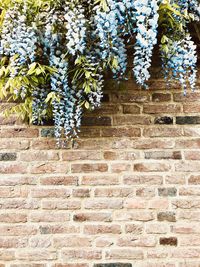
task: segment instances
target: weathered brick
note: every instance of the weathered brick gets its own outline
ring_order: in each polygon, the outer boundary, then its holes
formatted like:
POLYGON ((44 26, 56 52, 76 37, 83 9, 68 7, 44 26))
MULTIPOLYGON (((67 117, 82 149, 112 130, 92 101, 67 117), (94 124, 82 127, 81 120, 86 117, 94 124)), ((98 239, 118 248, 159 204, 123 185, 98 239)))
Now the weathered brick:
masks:
POLYGON ((130 249, 125 249, 120 248, 122 249, 112 249, 106 252, 106 259, 115 259, 124 260, 142 260, 144 256, 142 250, 134 249, 128 248, 130 249))
POLYGON ((64 224, 66 225, 56 224, 54 225, 50 224, 48 225, 44 225, 40 226, 40 232, 42 235, 57 234, 73 234, 80 233, 80 228, 79 226, 75 226, 71 224, 70 225, 64 224))
POLYGON ((0 161, 15 161, 17 158, 17 154, 15 153, 0 153, 0 161))
POLYGON ((182 125, 189 124, 200 124, 200 117, 198 116, 180 116, 176 117, 176 124, 182 125))
POLYGON ((82 121, 82 125, 85 126, 111 126, 111 118, 109 117, 104 116, 100 116, 98 117, 83 117, 82 121))
POLYGON ((54 128, 45 128, 41 129, 40 133, 41 137, 46 137, 50 138, 51 137, 55 137, 55 135, 54 128))
POLYGON ((43 222, 65 222, 69 221, 70 217, 70 214, 61 212, 51 212, 53 213, 43 211, 41 212, 37 211, 39 212, 32 212, 29 217, 29 220, 32 222, 38 222, 36 223, 43 222))
POLYGON ((81 202, 78 200, 43 200, 42 204, 42 208, 48 210, 54 210, 58 209, 59 210, 75 210, 80 209, 81 205, 81 202))
POLYGON ((157 242, 156 243, 156 238, 152 236, 145 236, 139 237, 141 236, 135 237, 131 236, 127 236, 125 237, 120 237, 117 242, 117 245, 121 247, 155 247, 157 242))
POLYGON ((102 252, 100 250, 88 249, 81 249, 76 250, 74 249, 72 250, 62 250, 61 256, 63 260, 68 260, 66 261, 73 260, 78 260, 82 259, 89 260, 98 260, 102 258, 102 252))
POLYGON ((181 112, 181 106, 180 106, 176 104, 166 104, 158 105, 160 104, 148 105, 150 104, 146 105, 146 103, 143 108, 143 112, 149 114, 156 114, 165 113, 169 114, 173 113, 177 113, 181 112))
POLYGON ((23 213, 19 213, 5 212, 7 213, 3 212, 5 213, 0 213, 0 222, 3 223, 23 223, 27 222, 27 215, 23 213))
POLYGON ((171 168, 171 166, 167 163, 138 163, 134 165, 134 170, 138 172, 165 172, 170 170, 171 168))
POLYGON ((200 175, 191 175, 188 180, 188 183, 194 185, 199 185, 200 183, 200 175))
POLYGON ((135 235, 142 234, 144 230, 144 228, 142 224, 132 223, 128 223, 130 224, 126 224, 125 227, 125 231, 126 233, 130 233, 135 235))
POLYGON ((25 250, 17 252, 16 257, 18 260, 29 261, 44 261, 55 260, 57 259, 57 255, 56 251, 50 251, 42 249, 41 251, 41 249, 36 251, 35 250, 25 251, 25 250))
POLYGON ((132 264, 128 263, 109 263, 105 264, 94 264, 94 267, 132 267, 132 264))
POLYGON ((159 221, 165 221, 172 222, 176 222, 176 216, 175 212, 171 211, 166 211, 164 212, 159 212, 157 215, 158 222, 159 221))
POLYGON ((163 182, 163 177, 158 175, 124 175, 124 184, 131 185, 136 185, 140 184, 149 185, 161 185, 163 182))
POLYGON ((92 210, 99 209, 121 209, 123 205, 123 201, 119 199, 110 199, 106 198, 108 199, 93 199, 95 200, 90 199, 85 201, 85 209, 94 209, 92 210))
POLYGON ((52 189, 40 188, 36 188, 31 190, 31 196, 34 198, 67 198, 69 197, 71 192, 70 191, 69 189, 60 189, 62 188, 56 189, 52 189))
POLYGON ((0 131, 0 138, 31 138, 35 138, 39 136, 39 130, 35 128, 30 128, 26 127, 28 128, 1 128, 0 131))
POLYGON ((121 232, 121 226, 119 225, 85 225, 84 228, 84 232, 87 236, 89 233, 89 235, 106 234, 120 234, 121 232))
POLYGON ((119 184, 119 178, 115 175, 94 175, 90 176, 86 175, 88 176, 83 176, 81 182, 82 185, 87 185, 89 186, 94 185, 92 186, 101 185, 115 185, 119 184))
POLYGON ((153 94, 152 95, 152 101, 157 102, 165 102, 166 100, 166 102, 171 100, 171 94, 166 93, 168 94, 159 93, 155 93, 153 94))
POLYGON ((28 238, 26 237, 19 237, 21 238, 17 237, 18 238, 14 237, 0 237, 0 246, 1 250, 3 248, 11 249, 12 248, 24 248, 28 246, 28 238))
POLYGON ((125 115, 116 115, 113 119, 113 125, 116 126, 121 125, 121 126, 138 125, 150 125, 152 121, 151 117, 145 116, 141 116, 125 115))
POLYGON ((165 116, 158 116, 160 117, 156 117, 154 120, 154 121, 155 124, 166 125, 164 124, 168 125, 173 124, 173 117, 165 116))
POLYGON ((179 151, 151 151, 149 152, 145 152, 145 158, 148 159, 173 159, 177 160, 182 159, 181 152, 179 151))
POLYGON ((174 187, 170 187, 172 188, 158 188, 158 195, 160 196, 167 197, 167 196, 171 197, 175 197, 177 194, 177 189, 174 187))
POLYGON ((141 135, 141 130, 138 128, 134 128, 130 127, 126 128, 125 127, 121 128, 117 128, 118 127, 114 128, 106 128, 102 129, 102 136, 105 137, 126 137, 124 136, 131 137, 140 137, 141 135))
POLYGON ((73 220, 77 222, 92 221, 107 222, 111 222, 112 220, 112 214, 108 212, 97 212, 99 213, 93 212, 85 212, 83 213, 77 213, 74 215, 73 216, 73 220))
POLYGON ((173 246, 177 246, 178 243, 177 238, 178 237, 161 237, 159 241, 160 243, 160 245, 165 245, 163 246, 168 245, 173 246))
POLYGON ((89 151, 64 151, 62 154, 62 160, 68 161, 85 160, 100 160, 102 158, 101 153, 100 151, 91 151, 87 150, 89 151))
POLYGON ((126 114, 139 114, 140 112, 140 107, 136 105, 123 105, 123 113, 126 114))
POLYGON ((53 238, 53 245, 55 248, 72 247, 81 247, 79 248, 87 247, 91 247, 92 245, 92 239, 84 236, 84 237, 79 236, 81 235, 75 236, 71 235, 73 236, 63 237, 57 237, 53 238))
POLYGON ((41 177, 40 179, 40 183, 43 185, 57 185, 70 186, 74 185, 77 186, 78 184, 78 177, 76 176, 55 176, 51 177, 41 177))
POLYGON ((125 187, 119 188, 109 188, 103 187, 105 188, 98 188, 94 190, 94 193, 95 197, 130 197, 134 195, 134 192, 132 188, 123 188, 125 187))
POLYGON ((147 234, 166 234, 169 230, 169 226, 165 224, 155 223, 151 223, 147 225, 145 230, 147 234))
POLYGON ((81 188, 79 189, 73 189, 72 193, 73 197, 83 198, 90 197, 90 192, 91 194, 90 189, 84 188, 86 189, 82 188, 81 188))
POLYGON ((157 128, 152 128, 144 129, 144 133, 143 131, 144 136, 149 137, 179 137, 183 135, 182 133, 182 129, 178 128, 161 128, 155 127, 157 128))
POLYGON ((59 160, 59 156, 58 152, 52 151, 36 151, 32 152, 28 151, 26 152, 20 153, 20 160, 29 162, 36 161, 55 161, 59 160))
POLYGON ((84 163, 82 164, 73 164, 71 165, 71 169, 72 173, 83 173, 100 172, 106 172, 108 169, 108 165, 104 163, 97 163, 91 164, 93 163, 88 164, 84 163))

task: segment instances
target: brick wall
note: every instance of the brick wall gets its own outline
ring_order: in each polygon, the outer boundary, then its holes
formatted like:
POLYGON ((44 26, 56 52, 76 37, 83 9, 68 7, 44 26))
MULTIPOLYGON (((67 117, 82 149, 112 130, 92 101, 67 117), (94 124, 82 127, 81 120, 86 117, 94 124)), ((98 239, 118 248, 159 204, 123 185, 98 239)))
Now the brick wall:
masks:
MULTIPOLYGON (((28 127, 22 124, 13 117, 5 121, 1 115, 0 147, 0 267, 140 267, 200 267, 200 100, 200 89, 199 84, 195 93, 188 92, 187 98, 183 96, 181 90, 174 84, 170 90, 166 90, 164 81, 158 79, 159 70, 154 74, 149 91, 139 90, 131 81, 118 86, 107 80, 103 107, 97 111, 87 114, 84 119, 81 137, 72 148, 70 143, 66 149, 59 150, 55 146, 51 127, 28 127)), ((0 108, 5 108, 3 102, 0 108)))

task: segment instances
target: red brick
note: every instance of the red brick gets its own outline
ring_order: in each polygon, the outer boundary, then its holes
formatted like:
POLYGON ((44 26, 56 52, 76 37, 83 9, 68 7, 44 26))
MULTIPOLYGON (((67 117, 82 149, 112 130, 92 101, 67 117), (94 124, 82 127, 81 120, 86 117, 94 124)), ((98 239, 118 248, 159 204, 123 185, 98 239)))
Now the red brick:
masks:
POLYGON ((129 147, 137 149, 145 149, 143 150, 150 149, 163 149, 174 148, 174 141, 170 140, 160 140, 158 139, 154 140, 145 138, 145 139, 141 140, 143 139, 137 140, 133 140, 132 144, 131 145, 129 141, 129 147))
POLYGON ((167 104, 163 105, 165 104, 160 105, 158 104, 150 105, 145 104, 143 108, 143 112, 149 114, 158 114, 162 113, 166 114, 177 113, 181 112, 181 106, 176 104, 167 104))
POLYGON ((187 92, 187 96, 186 97, 182 94, 184 93, 175 93, 174 96, 174 101, 177 102, 183 102, 187 100, 187 102, 191 104, 190 102, 199 101, 200 97, 200 93, 198 92, 187 92))
POLYGON ((183 136, 182 131, 180 128, 161 128, 155 127, 157 128, 152 128, 144 129, 144 132, 143 133, 145 137, 179 137, 183 136))
POLYGON ((123 201, 119 199, 110 199, 106 198, 108 199, 93 199, 95 200, 90 199, 85 201, 85 209, 94 209, 92 210, 99 209, 121 209, 123 205, 123 201))
POLYGON ((29 235, 33 235, 37 234, 38 230, 36 226, 26 225, 19 225, 5 226, 1 225, 0 228, 0 235, 3 236, 20 236, 29 235))
POLYGON ((29 217, 29 220, 32 222, 61 222, 65 222, 69 221, 70 217, 70 214, 61 212, 51 212, 53 213, 43 211, 41 212, 37 211, 39 212, 32 212, 29 217))
POLYGON ((126 104, 128 105, 123 105, 123 113, 126 114, 139 114, 140 112, 140 107, 136 105, 130 105, 126 104))
POLYGON ((93 212, 85 212, 83 213, 75 213, 73 217, 73 220, 79 222, 89 221, 110 222, 112 221, 112 214, 107 212, 97 212, 99 213, 93 212))
POLYGON ((179 199, 177 200, 173 200, 172 203, 173 208, 182 209, 196 209, 200 208, 200 200, 183 199, 179 199))
POLYGON ((145 209, 147 206, 147 201, 143 199, 137 198, 133 198, 135 199, 130 198, 130 199, 125 200, 124 204, 124 208, 129 209, 145 209))
POLYGON ((0 142, 0 149, 12 149, 25 150, 29 149, 30 145, 30 141, 26 140, 16 139, 17 140, 9 139, 1 139, 0 142))
POLYGON ((33 174, 46 174, 57 173, 59 169, 59 173, 67 173, 69 170, 69 165, 67 163, 63 162, 56 162, 58 163, 52 162, 40 162, 42 163, 37 163, 33 164, 30 168, 30 172, 33 174))
POLYGON ((106 128, 102 129, 102 136, 105 137, 127 137, 125 136, 130 137, 140 137, 141 135, 141 130, 138 128, 127 127, 129 128, 122 127, 124 128, 106 128))
POLYGON ((34 161, 54 161, 59 160, 59 156, 58 152, 52 151, 33 151, 35 152, 26 151, 28 152, 24 152, 20 154, 20 160, 25 161, 31 162, 34 161))
POLYGON ((0 162, 0 173, 3 174, 14 174, 18 173, 20 174, 24 174, 28 172, 28 168, 27 164, 19 163, 20 162, 16 163, 10 163, 0 162))
POLYGON ((5 213, 0 213, 0 222, 3 223, 23 223, 27 222, 27 215, 22 213, 23 214, 17 213, 9 213, 8 211, 5 213))
POLYGON ((99 188, 95 189, 94 193, 95 197, 129 197, 134 195, 134 192, 132 188, 107 188, 103 187, 105 188, 99 188))
POLYGON ((138 163, 134 165, 134 170, 138 172, 165 172, 171 170, 171 166, 167 163, 158 163, 153 162, 151 163, 138 163))
POLYGON ((38 129, 30 128, 3 128, 1 129, 0 130, 0 138, 30 138, 34 138, 39 136, 39 131, 38 129))
POLYGON ((62 188, 56 189, 48 189, 40 187, 41 188, 36 188, 31 190, 31 196, 34 198, 67 198, 69 197, 71 192, 70 191, 69 189, 60 189, 62 188))
POLYGON ((120 237, 117 242, 117 245, 121 247, 155 247, 157 242, 156 243, 156 238, 152 236, 135 237, 131 236, 126 236, 128 237, 120 237))
POLYGON ((88 234, 91 235, 108 234, 120 234, 121 232, 121 226, 119 225, 85 225, 84 228, 84 232, 87 236, 88 234))
POLYGON ((15 260, 15 251, 11 250, 6 250, 8 249, 4 250, 6 249, 0 251, 0 260, 4 261, 5 262, 13 260, 15 260))
POLYGON ((170 101, 171 99, 171 94, 156 93, 155 92, 152 96, 153 103, 154 102, 161 102, 170 101))
POLYGON ((194 185, 199 185, 200 183, 200 175, 191 175, 188 180, 188 183, 194 185))
POLYGON ((25 237, 21 238, 23 237, 18 238, 20 237, 15 238, 17 237, 0 237, 0 246, 1 250, 3 248, 11 249, 9 248, 24 248, 28 246, 28 238, 25 237))
POLYGON ((42 208, 48 210, 57 210, 55 209, 62 210, 73 210, 80 209, 81 205, 81 202, 78 200, 43 200, 42 204, 42 208))
POLYGON ((81 198, 90 197, 90 190, 86 188, 87 189, 81 188, 79 189, 74 189, 72 193, 73 197, 77 197, 81 198))
POLYGON ((77 186, 78 184, 78 177, 76 176, 55 176, 51 177, 41 177, 40 179, 40 183, 43 185, 63 185, 68 186, 73 185, 77 186))
POLYGON ((121 126, 138 125, 150 125, 151 123, 151 117, 145 116, 141 116, 125 115, 118 115, 113 118, 113 125, 116 126, 120 125, 121 126))
POLYGON ((124 184, 129 185, 136 185, 140 184, 151 185, 161 185, 163 182, 163 177, 158 175, 125 175, 123 180, 124 184))
POLYGON ((132 160, 139 159, 140 157, 139 153, 135 151, 105 151, 104 154, 104 159, 109 160, 132 160))
POLYGON ((119 177, 118 179, 117 175, 97 175, 93 176, 95 175, 90 176, 86 175, 88 176, 83 176, 81 183, 83 185, 91 186, 92 184, 92 186, 101 185, 115 185, 119 184, 119 177))
POLYGON ((81 164, 73 164, 71 165, 71 169, 72 173, 83 173, 100 172, 106 172, 108 169, 108 165, 104 163, 88 164, 85 163, 81 164))
POLYGON ((26 185, 35 185, 37 182, 36 178, 28 177, 23 177, 1 176, 0 182, 0 186, 17 186, 21 185, 19 186, 26 185))
POLYGON ((125 227, 125 231, 126 233, 130 233, 136 235, 142 234, 144 230, 144 228, 142 224, 132 223, 128 223, 130 224, 126 224, 125 227))
POLYGON ((132 169, 132 165, 127 163, 112 163, 111 166, 111 172, 114 173, 128 172, 129 171, 132 169))
POLYGON ((62 160, 70 161, 83 160, 100 160, 102 157, 100 152, 98 151, 64 151, 62 154, 62 160))
POLYGON ((76 263, 75 264, 73 263, 64 264, 60 263, 61 264, 57 263, 51 266, 54 267, 89 267, 89 265, 88 264, 76 263))
POLYGON ((62 249, 64 247, 81 247, 79 248, 91 247, 91 245, 92 247, 91 238, 87 238, 86 236, 82 237, 78 235, 79 236, 68 236, 67 238, 65 237, 57 237, 53 238, 53 245, 55 248, 59 248, 62 249))

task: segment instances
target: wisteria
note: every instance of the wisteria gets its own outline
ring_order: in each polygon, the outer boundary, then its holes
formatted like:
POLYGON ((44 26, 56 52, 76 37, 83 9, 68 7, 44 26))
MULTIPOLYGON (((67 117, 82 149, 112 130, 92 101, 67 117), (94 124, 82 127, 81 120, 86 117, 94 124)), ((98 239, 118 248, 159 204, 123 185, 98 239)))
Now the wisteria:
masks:
POLYGON ((0 4, 0 58, 1 62, 0 71, 0 99, 6 98, 11 95, 18 102, 13 111, 20 113, 32 123, 37 124, 42 124, 49 119, 53 119, 55 127, 55 137, 60 141, 63 136, 69 139, 77 138, 81 125, 81 120, 85 108, 92 110, 100 106, 103 95, 103 90, 105 71, 111 70, 114 79, 119 82, 126 78, 128 56, 133 61, 133 75, 138 85, 144 88, 148 88, 148 81, 151 75, 150 70, 154 48, 158 44, 162 61, 162 66, 165 79, 169 83, 174 80, 180 83, 186 95, 187 88, 195 89, 197 72, 196 68, 197 62, 197 48, 192 39, 188 27, 190 22, 200 20, 200 4, 198 0, 81 0, 47 0, 43 1, 37 0, 2 0, 0 4))

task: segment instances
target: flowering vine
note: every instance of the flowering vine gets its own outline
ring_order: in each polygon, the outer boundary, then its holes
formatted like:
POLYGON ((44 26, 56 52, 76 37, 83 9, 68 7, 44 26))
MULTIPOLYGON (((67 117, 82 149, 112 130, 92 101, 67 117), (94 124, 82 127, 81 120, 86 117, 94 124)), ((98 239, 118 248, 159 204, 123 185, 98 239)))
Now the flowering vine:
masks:
POLYGON ((0 99, 8 98, 12 101, 17 101, 13 108, 6 113, 18 112, 24 118, 35 124, 42 124, 49 119, 53 119, 55 127, 55 136, 59 141, 63 135, 69 139, 77 137, 81 124, 84 108, 93 109, 100 106, 103 94, 104 74, 105 70, 111 69, 114 79, 119 81, 126 79, 127 61, 127 46, 133 50, 133 75, 138 85, 147 88, 150 75, 150 68, 155 45, 159 44, 164 76, 167 82, 174 80, 179 82, 185 94, 188 87, 194 90, 196 81, 197 50, 189 32, 188 25, 192 20, 200 21, 200 4, 198 0, 76 0, 69 1, 65 0, 2 0, 0 6, 0 99))

